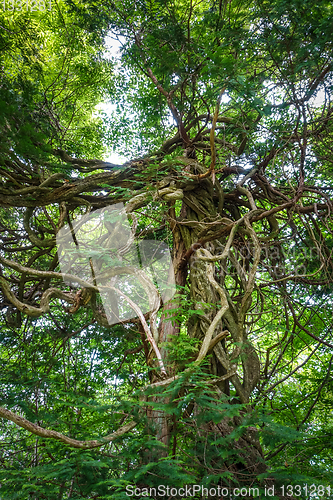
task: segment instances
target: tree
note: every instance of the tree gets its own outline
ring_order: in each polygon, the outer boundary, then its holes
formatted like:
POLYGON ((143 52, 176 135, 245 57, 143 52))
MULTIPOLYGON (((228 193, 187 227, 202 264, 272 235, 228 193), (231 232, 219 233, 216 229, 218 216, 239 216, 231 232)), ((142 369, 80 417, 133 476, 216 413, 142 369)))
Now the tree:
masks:
POLYGON ((332 322, 329 298, 332 285, 331 159, 329 146, 332 129, 332 41, 330 33, 332 6, 325 0, 314 5, 306 1, 194 2, 156 0, 149 2, 70 2, 38 20, 46 29, 37 35, 36 20, 24 14, 4 20, 2 93, 1 210, 2 365, 3 468, 1 493, 5 499, 18 491, 21 498, 127 498, 124 487, 135 484, 140 488, 201 484, 208 487, 247 488, 247 499, 272 486, 278 498, 297 496, 330 498, 332 426, 327 417, 332 405, 332 322), (103 123, 92 115, 93 107, 107 91, 117 106, 107 134, 103 123), (122 46, 121 64, 112 68, 100 56, 105 35, 114 36, 122 46), (158 292, 162 274, 165 281, 167 247, 171 256, 177 293, 163 303, 158 292), (133 159, 121 166, 90 157, 103 155, 103 139, 120 151, 129 151, 133 159), (62 58, 55 57, 54 45, 66 48, 62 58), (96 221, 86 240, 85 224, 96 221), (23 38, 28 29, 36 38, 23 38), (315 484, 310 492, 303 483, 315 484))

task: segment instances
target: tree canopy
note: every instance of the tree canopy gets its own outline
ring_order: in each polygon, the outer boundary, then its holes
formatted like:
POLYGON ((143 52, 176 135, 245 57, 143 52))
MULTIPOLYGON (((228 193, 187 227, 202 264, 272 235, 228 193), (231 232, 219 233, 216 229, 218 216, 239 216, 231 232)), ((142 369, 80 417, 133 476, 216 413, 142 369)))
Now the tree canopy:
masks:
MULTIPOLYGON (((333 268, 332 175, 333 8, 330 1, 286 0, 141 0, 137 1, 53 0, 51 10, 12 9, 0 11, 1 82, 0 101, 0 157, 1 421, 1 499, 124 499, 135 494, 135 498, 182 498, 178 488, 196 485, 213 490, 209 498, 265 497, 270 487, 277 498, 331 499, 333 434, 332 415, 333 393, 332 272, 333 268), (130 159, 122 165, 105 160, 110 149, 130 159), (105 52, 110 38, 120 50, 119 58, 105 52), (113 107, 108 115, 97 110, 107 100, 113 107)), ((195 499, 204 497, 202 490, 192 492, 195 499)))

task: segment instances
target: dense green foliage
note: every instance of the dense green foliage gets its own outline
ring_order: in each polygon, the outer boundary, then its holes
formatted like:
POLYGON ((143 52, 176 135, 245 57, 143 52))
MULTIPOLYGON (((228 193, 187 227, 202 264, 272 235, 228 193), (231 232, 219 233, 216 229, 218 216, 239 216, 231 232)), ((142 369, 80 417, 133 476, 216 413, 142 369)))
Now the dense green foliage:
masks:
MULTIPOLYGON (((265 497, 266 488, 275 487, 275 498, 332 499, 333 422, 332 242, 332 174, 333 6, 328 0, 217 1, 213 0, 69 1, 54 2, 50 11, 0 11, 0 287, 1 293, 0 374, 0 496, 1 500, 127 499, 126 486, 143 490, 135 498, 170 498, 170 492, 160 496, 148 489, 161 487, 179 488, 198 484, 208 488, 248 488, 246 498, 265 497), (170 249, 178 292, 170 301, 135 316, 109 325, 104 298, 93 274, 90 282, 83 272, 64 280, 55 237, 64 226, 73 227, 81 217, 123 202, 135 242, 164 242, 170 249), (122 166, 103 161, 109 148, 132 159, 122 166), (119 58, 109 59, 104 50, 112 37, 120 48, 119 58), (103 100, 113 104, 109 117, 97 111, 103 100)), ((119 244, 105 258, 117 259, 118 270, 107 284, 110 301, 120 291, 114 287, 116 278, 130 268, 129 250, 119 244)), ((106 240, 96 241, 88 248, 91 270, 93 251, 100 252, 106 240)), ((211 498, 238 498, 237 494, 215 494, 211 498)))

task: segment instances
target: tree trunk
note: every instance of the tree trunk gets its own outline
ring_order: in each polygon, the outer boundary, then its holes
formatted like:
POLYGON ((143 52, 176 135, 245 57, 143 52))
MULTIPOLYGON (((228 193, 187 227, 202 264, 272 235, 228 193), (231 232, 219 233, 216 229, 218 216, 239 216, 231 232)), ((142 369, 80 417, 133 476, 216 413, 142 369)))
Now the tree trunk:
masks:
MULTIPOLYGON (((208 233, 203 233, 201 221, 211 221, 213 226, 221 217, 223 205, 220 200, 218 214, 214 198, 222 198, 220 188, 214 185, 210 179, 205 179, 196 188, 185 195, 180 215, 177 221, 174 208, 169 209, 174 242, 173 247, 173 262, 177 285, 184 286, 187 278, 187 265, 189 269, 190 298, 195 310, 201 311, 199 315, 194 314, 188 319, 187 330, 189 338, 199 339, 199 348, 213 320, 221 306, 219 292, 208 276, 208 263, 197 256, 194 249, 202 246, 195 244, 208 233), (184 262, 184 257, 192 253, 188 263, 184 262)), ((224 316, 217 324, 212 336, 214 338, 226 329, 230 332, 230 336, 233 347, 229 353, 224 339, 217 343, 210 352, 211 356, 207 370, 210 375, 222 376, 234 370, 235 374, 219 382, 217 389, 223 397, 230 397, 230 381, 237 393, 230 403, 248 403, 252 391, 258 381, 259 373, 259 360, 254 348, 248 340, 244 324, 247 309, 250 305, 249 297, 245 297, 246 302, 239 310, 230 298, 224 285, 225 274, 214 265, 214 279, 227 295, 229 307, 224 316), (243 372, 243 380, 236 374, 237 366, 241 363, 243 372)), ((238 457, 234 462, 220 460, 218 449, 214 460, 219 471, 231 471, 240 484, 252 484, 257 474, 264 473, 266 469, 256 427, 251 427, 233 444, 238 457)), ((148 455, 150 460, 164 457, 175 454, 175 440, 171 450, 171 434, 175 424, 169 416, 158 410, 150 409, 148 415, 157 440, 165 445, 165 449, 158 449, 148 455)), ((159 342, 164 364, 167 368, 169 377, 175 376, 180 368, 169 362, 167 343, 179 334, 179 325, 167 319, 169 310, 180 307, 179 295, 165 305, 159 331, 159 342)), ((204 426, 204 433, 227 439, 236 426, 241 425, 242 417, 234 417, 233 419, 227 418, 218 424, 211 422, 204 426)), ((206 244, 205 248, 210 255, 218 254, 227 242, 222 238, 206 244)), ((152 400, 155 403, 171 403, 155 396, 152 400)), ((192 417, 195 418, 196 406, 192 404, 192 417)), ((153 373, 151 381, 158 381, 157 375, 153 373)))

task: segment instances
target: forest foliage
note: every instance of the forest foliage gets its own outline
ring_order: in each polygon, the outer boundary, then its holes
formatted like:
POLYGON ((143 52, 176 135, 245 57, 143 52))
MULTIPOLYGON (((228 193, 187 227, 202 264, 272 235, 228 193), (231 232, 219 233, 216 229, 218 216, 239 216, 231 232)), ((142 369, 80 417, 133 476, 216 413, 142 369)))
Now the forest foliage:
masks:
MULTIPOLYGON (((0 214, 1 398, 0 499, 126 499, 129 485, 143 490, 136 498, 147 498, 149 488, 201 485, 210 488, 247 488, 246 498, 264 497, 266 489, 274 486, 275 498, 332 499, 333 405, 332 351, 333 187, 332 142, 333 6, 328 0, 246 0, 109 0, 53 0, 51 10, 0 9, 0 214), (84 220, 101 220, 102 233, 83 242, 87 251, 84 270, 74 249, 84 220), (160 260, 168 254, 172 260, 169 285, 175 283, 176 292, 170 300, 161 301, 159 274, 168 275, 160 260), (75 263, 63 271, 59 239, 66 227, 75 245, 65 256, 75 263), (122 166, 104 160, 111 150, 130 158, 122 166), (119 49, 119 57, 109 55, 105 48, 111 39, 119 49), (140 311, 139 293, 149 302, 149 309, 140 311), (102 101, 112 105, 109 115, 100 111, 102 101), (144 268, 144 258, 155 266, 156 274, 144 268), (135 312, 124 319, 125 303, 135 312)), ((170 498, 151 493, 150 498, 170 498)))

